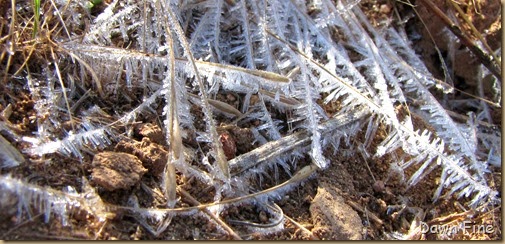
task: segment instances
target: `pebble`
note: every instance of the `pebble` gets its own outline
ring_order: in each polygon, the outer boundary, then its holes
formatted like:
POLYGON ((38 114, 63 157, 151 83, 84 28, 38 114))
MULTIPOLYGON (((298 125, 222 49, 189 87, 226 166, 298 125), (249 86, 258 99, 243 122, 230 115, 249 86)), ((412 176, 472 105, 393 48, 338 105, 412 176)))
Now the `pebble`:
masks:
POLYGON ((259 218, 260 222, 265 223, 267 223, 269 219, 268 220, 267 214, 263 211, 262 210, 259 214, 259 218))
POLYGON ((372 187, 375 192, 378 193, 383 193, 385 190, 385 185, 383 181, 379 180, 375 182, 372 187))
POLYGON ((232 93, 231 95, 230 93, 226 95, 226 97, 228 101, 233 102, 237 99, 236 98, 232 93))
POLYGON ((380 7, 379 12, 382 14, 389 14, 391 11, 391 6, 388 4, 382 4, 380 7))

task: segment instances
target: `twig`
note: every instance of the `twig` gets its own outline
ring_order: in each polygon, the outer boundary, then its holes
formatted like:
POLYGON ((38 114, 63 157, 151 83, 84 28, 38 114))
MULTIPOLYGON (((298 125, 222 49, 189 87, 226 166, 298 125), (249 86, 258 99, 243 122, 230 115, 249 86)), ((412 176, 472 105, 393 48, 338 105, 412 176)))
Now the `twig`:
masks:
MULTIPOLYGON (((346 203, 356 210, 362 214, 366 213, 365 212, 361 206, 357 203, 351 200, 347 200, 346 203)), ((382 225, 384 224, 382 220, 377 217, 374 213, 367 211, 366 212, 370 218, 371 219, 375 222, 380 225, 382 225)))
POLYGON ((363 152, 363 150, 358 151, 360 152, 360 154, 362 157, 369 172, 374 182, 376 182, 376 177, 375 179, 374 175, 369 166, 366 158, 363 152))
POLYGON ((501 62, 498 58, 494 53, 493 51, 481 34, 472 23, 468 18, 467 16, 454 0, 447 0, 448 3, 449 1, 452 5, 457 11, 463 19, 468 25, 471 29, 474 35, 478 38, 479 38, 482 43, 489 53, 492 58, 497 62, 498 66, 501 66, 501 62))
MULTIPOLYGON (((229 235, 233 237, 236 240, 242 240, 242 238, 237 234, 236 234, 234 230, 217 216, 208 209, 206 208, 202 208, 201 210, 210 217, 218 223, 223 228, 227 231, 229 235)), ((192 204, 196 206, 198 206, 202 204, 194 198, 187 192, 183 189, 179 187, 178 186, 178 190, 181 195, 192 204)))
POLYGON ((275 207, 275 209, 269 205, 267 204, 266 206, 271 209, 278 212, 281 217, 276 220, 273 222, 265 224, 255 223, 250 221, 232 220, 234 219, 227 220, 230 222, 237 224, 250 226, 260 228, 269 228, 277 226, 281 224, 284 220, 284 216, 285 216, 282 210, 278 205, 274 203, 275 207))
POLYGON ((5 238, 15 230, 18 229, 23 226, 31 222, 32 222, 44 214, 42 213, 41 213, 15 226, 4 233, 3 234, 0 238, 1 239, 7 239, 5 238))
MULTIPOLYGON (((469 117, 465 115, 460 114, 447 109, 444 111, 446 111, 448 115, 456 119, 459 119, 464 121, 468 121, 469 119, 469 117)), ((498 126, 498 125, 493 124, 483 121, 477 120, 476 123, 482 126, 489 127, 487 128, 492 128, 498 126)))
POLYGON ((482 63, 498 80, 501 80, 501 68, 494 63, 492 58, 481 50, 481 49, 474 44, 471 39, 464 34, 461 29, 446 16, 434 3, 429 0, 419 0, 438 16, 454 35, 456 35, 465 46, 470 49, 471 52, 475 54, 482 63))
POLYGON ((294 224, 297 227, 309 236, 310 240, 321 240, 316 236, 309 230, 304 227, 299 223, 293 219, 288 216, 284 214, 284 217, 294 224))

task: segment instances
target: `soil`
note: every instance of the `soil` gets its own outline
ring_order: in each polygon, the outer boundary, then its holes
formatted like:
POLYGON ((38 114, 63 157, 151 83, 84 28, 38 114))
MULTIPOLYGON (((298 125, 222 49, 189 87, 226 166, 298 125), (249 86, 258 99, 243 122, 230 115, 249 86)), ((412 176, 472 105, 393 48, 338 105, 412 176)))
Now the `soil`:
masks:
MULTIPOLYGON (((393 238, 394 233, 400 233, 410 239, 432 240, 439 239, 474 239, 501 240, 501 208, 483 210, 477 213, 467 209, 460 203, 468 200, 449 198, 432 201, 432 195, 438 186, 439 170, 434 170, 419 184, 408 188, 405 181, 417 168, 409 168, 403 176, 395 168, 397 159, 389 155, 379 158, 372 158, 361 155, 347 155, 327 149, 325 156, 331 163, 327 170, 317 172, 308 179, 298 184, 275 201, 285 215, 282 231, 256 227, 243 223, 259 223, 264 225, 276 221, 275 211, 264 207, 247 204, 234 205, 221 212, 219 216, 243 239, 264 240, 312 240, 357 239, 372 240, 393 238), (435 225, 457 223, 468 221, 476 225, 490 225, 496 230, 490 233, 480 233, 475 231, 459 232, 451 236, 440 234, 423 235, 419 230, 419 221, 435 225)), ((127 206, 130 196, 135 195, 140 206, 147 207, 166 206, 166 200, 157 185, 168 157, 165 139, 158 124, 146 116, 143 123, 135 125, 132 139, 122 140, 115 145, 111 145, 98 154, 84 154, 82 159, 70 159, 57 154, 52 159, 31 157, 30 162, 7 172, 14 177, 27 179, 28 182, 61 190, 69 185, 77 189, 83 186, 83 178, 89 178, 104 202, 127 206)), ((59 217, 52 217, 47 223, 34 207, 32 216, 17 216, 14 211, 1 211, 0 216, 0 239, 14 240, 53 239, 77 240, 86 239, 113 240, 158 240, 162 239, 191 240, 213 239, 228 240, 234 238, 214 221, 208 221, 212 214, 201 211, 193 215, 178 215, 173 217, 167 229, 158 236, 153 235, 144 225, 139 224, 138 217, 120 211, 111 213, 106 221, 100 221, 87 213, 76 211, 71 217, 69 226, 63 226, 59 217)), ((498 9, 499 1, 475 0, 476 6, 466 6, 465 10, 478 30, 486 34, 486 39, 492 48, 501 43, 501 30, 496 23, 502 19, 498 9), (471 10, 480 10, 479 15, 471 10)), ((443 79, 428 32, 433 36, 442 52, 449 55, 448 38, 440 33, 438 21, 426 21, 427 29, 418 20, 412 19, 409 23, 421 37, 415 40, 419 52, 433 73, 443 79)), ((240 126, 232 125, 224 115, 218 131, 228 159, 247 152, 257 147, 247 123, 240 126)), ((26 90, 20 90, 17 101, 13 101, 14 111, 8 118, 1 118, 22 135, 27 135, 36 128, 34 104, 26 90)), ((206 187, 201 181, 177 174, 177 183, 187 195, 181 194, 177 207, 188 207, 196 204, 194 199, 201 203, 212 203, 215 189, 206 187)), ((475 88, 476 71, 472 68, 477 61, 465 48, 457 45, 453 66, 457 85, 464 84, 469 91, 475 88)), ((408 8, 385 0, 367 0, 360 4, 376 26, 389 22, 398 11, 403 15, 408 15, 408 8)), ((279 177, 264 177, 263 181, 256 183, 264 189, 291 179, 281 168, 271 169, 266 173, 279 177)), ((239 105, 239 99, 233 94, 221 94, 217 99, 235 107, 239 105)), ((501 189, 501 171, 497 168, 491 168, 491 177, 496 189, 501 189)), ((375 147, 386 134, 385 128, 380 128, 371 146, 375 147)), ((8 135, 2 135, 21 151, 28 146, 22 142, 17 142, 8 135)), ((296 172, 309 163, 307 158, 301 158, 292 172, 296 172)), ((429 125, 414 116, 416 128, 429 128, 429 125)), ((419 11, 423 19, 436 18, 422 7, 419 11)), ((494 113, 496 121, 501 121, 501 112, 498 108, 494 113)), ((327 109, 330 114, 334 105, 329 104, 327 109)), ((201 117, 201 112, 192 110, 193 114, 201 117)), ((361 131, 355 140, 365 137, 361 131)), ((4 111, 5 105, 0 103, 0 111, 4 111)), ((188 145, 193 145, 193 141, 183 141, 188 145)), ((438 4, 446 10, 443 3, 438 4)), ((470 27, 463 25, 465 30, 470 27)))
POLYGON ((143 175, 147 170, 142 165, 142 163, 136 156, 124 153, 106 152, 101 152, 94 156, 92 164, 91 184, 103 188, 108 191, 112 191, 120 189, 127 189, 138 183, 143 175))

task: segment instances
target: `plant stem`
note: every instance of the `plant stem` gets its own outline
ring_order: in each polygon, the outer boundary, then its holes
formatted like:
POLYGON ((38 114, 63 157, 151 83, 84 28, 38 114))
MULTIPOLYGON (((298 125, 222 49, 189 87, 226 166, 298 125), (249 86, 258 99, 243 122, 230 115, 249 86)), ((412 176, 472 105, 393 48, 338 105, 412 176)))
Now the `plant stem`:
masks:
POLYGON ((34 25, 32 35, 32 36, 34 39, 36 35, 39 27, 40 19, 40 0, 33 0, 34 7, 33 5, 34 11, 34 25))
POLYGON ((483 52, 479 47, 475 45, 469 37, 465 35, 459 27, 453 22, 433 3, 429 0, 421 0, 422 3, 431 10, 434 14, 438 16, 454 35, 456 35, 460 40, 471 52, 475 54, 482 63, 498 80, 501 80, 501 69, 489 55, 483 52))

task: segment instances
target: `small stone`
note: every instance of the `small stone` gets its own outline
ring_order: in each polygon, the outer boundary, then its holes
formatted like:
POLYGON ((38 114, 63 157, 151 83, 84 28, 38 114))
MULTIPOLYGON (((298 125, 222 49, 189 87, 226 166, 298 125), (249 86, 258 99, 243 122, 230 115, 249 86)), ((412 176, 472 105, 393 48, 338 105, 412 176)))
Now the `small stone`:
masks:
POLYGON ((386 14, 386 15, 390 13, 391 11, 391 6, 388 4, 382 4, 380 7, 379 12, 382 14, 386 14))
POLYGON ((227 158, 227 160, 229 160, 235 157, 237 150, 235 140, 227 131, 223 132, 219 135, 219 139, 222 144, 222 147, 225 154, 227 158))
POLYGON ((259 99, 258 95, 252 95, 250 99, 250 106, 252 106, 256 104, 259 100, 259 99))
POLYGON ((237 149, 237 153, 240 154, 246 153, 254 149, 255 147, 253 142, 256 140, 255 137, 250 128, 242 128, 235 126, 233 126, 229 131, 232 136, 235 140, 236 147, 237 149))
POLYGON ((383 193, 385 190, 385 185, 383 181, 379 180, 375 182, 372 187, 375 192, 379 193, 383 193))
POLYGON ((377 199, 377 204, 379 207, 381 213, 388 211, 387 210, 387 205, 385 201, 381 199, 377 199))
POLYGON ((227 100, 230 102, 234 102, 236 99, 236 97, 234 95, 229 93, 229 94, 226 95, 227 100))
POLYGON ((102 187, 108 191, 112 191, 120 189, 127 189, 138 183, 143 175, 147 170, 142 166, 142 162, 135 156, 127 153, 107 152, 103 152, 95 155, 93 159, 92 166, 91 182, 96 185, 102 187))
POLYGON ((262 210, 259 214, 259 218, 260 222, 265 223, 267 223, 269 219, 267 216, 267 214, 263 211, 262 210))

